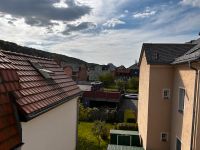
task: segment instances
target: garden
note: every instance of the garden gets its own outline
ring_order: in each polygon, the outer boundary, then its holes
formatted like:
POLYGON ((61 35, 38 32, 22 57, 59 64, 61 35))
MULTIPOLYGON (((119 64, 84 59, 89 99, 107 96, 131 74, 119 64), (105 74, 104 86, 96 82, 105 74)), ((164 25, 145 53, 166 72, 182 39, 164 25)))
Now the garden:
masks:
POLYGON ((132 111, 128 110, 124 113, 124 116, 122 121, 118 116, 119 116, 118 111, 114 109, 104 108, 92 108, 84 107, 80 102, 79 107, 79 115, 78 136, 78 142, 77 149, 80 150, 106 150, 110 140, 110 131, 111 129, 124 130, 128 130, 137 131, 138 127, 136 121, 136 116, 132 111))
POLYGON ((103 81, 104 87, 104 91, 114 92, 117 91, 123 91, 127 93, 138 93, 139 82, 139 78, 137 77, 133 77, 129 79, 126 81, 118 79, 115 79, 113 75, 110 73, 106 73, 101 75, 100 74, 99 79, 102 83, 103 81))

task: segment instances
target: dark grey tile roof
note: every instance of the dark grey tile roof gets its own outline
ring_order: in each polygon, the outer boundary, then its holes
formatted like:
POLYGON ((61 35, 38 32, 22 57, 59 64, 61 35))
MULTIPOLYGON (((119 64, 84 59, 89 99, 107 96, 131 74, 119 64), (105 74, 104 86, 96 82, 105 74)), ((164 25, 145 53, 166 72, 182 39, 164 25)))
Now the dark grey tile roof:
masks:
POLYGON ((200 43, 198 44, 192 48, 187 52, 183 55, 175 59, 176 60, 172 62, 172 64, 185 63, 183 62, 194 61, 200 59, 200 43))
POLYGON ((196 44, 200 43, 200 38, 199 38, 195 40, 192 40, 186 43, 196 44))
POLYGON ((131 65, 128 69, 139 69, 138 63, 134 63, 136 64, 131 65))
POLYGON ((140 61, 143 54, 145 52, 148 64, 170 64, 178 57, 179 57, 184 54, 188 51, 193 47, 196 45, 194 44, 189 43, 181 44, 176 44, 178 43, 173 44, 169 43, 170 44, 159 43, 161 44, 144 43, 142 49, 141 55, 140 57, 140 61))
POLYGON ((200 59, 200 38, 198 38, 198 39, 190 41, 190 43, 195 44, 197 45, 192 48, 187 52, 183 55, 177 58, 176 58, 174 62, 171 63, 173 64, 177 64, 186 62, 190 61, 194 61, 200 59))

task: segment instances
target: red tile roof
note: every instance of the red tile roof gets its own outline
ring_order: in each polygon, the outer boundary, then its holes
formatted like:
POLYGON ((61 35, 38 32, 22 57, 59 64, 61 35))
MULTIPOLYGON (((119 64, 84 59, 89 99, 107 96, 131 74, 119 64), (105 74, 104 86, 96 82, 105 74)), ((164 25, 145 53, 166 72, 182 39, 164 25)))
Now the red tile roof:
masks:
MULTIPOLYGON (((14 71, 12 76, 14 81, 19 79, 20 86, 20 90, 15 91, 14 94, 18 105, 22 114, 24 114, 26 120, 31 119, 50 109, 55 107, 78 95, 81 91, 73 80, 65 74, 63 70, 54 60, 45 58, 41 58, 33 56, 22 54, 10 52, 2 51, 1 55, 6 55, 6 61, 8 61, 8 66, 13 67, 17 70, 17 76, 14 71), (37 63, 41 67, 49 72, 48 74, 52 79, 46 79, 37 68, 34 67, 33 63, 37 63)), ((5 87, 10 90, 16 86, 13 81, 13 84, 5 87)), ((8 74, 5 75, 5 79, 10 78, 8 74)))
POLYGON ((21 139, 19 127, 19 123, 16 118, 15 115, 15 113, 12 102, 11 103, 11 98, 8 94, 8 92, 14 91, 19 89, 20 88, 18 80, 19 80, 18 76, 15 70, 16 69, 14 65, 13 66, 9 60, 8 60, 2 52, 0 52, 0 150, 9 150, 13 148, 21 143, 21 139))

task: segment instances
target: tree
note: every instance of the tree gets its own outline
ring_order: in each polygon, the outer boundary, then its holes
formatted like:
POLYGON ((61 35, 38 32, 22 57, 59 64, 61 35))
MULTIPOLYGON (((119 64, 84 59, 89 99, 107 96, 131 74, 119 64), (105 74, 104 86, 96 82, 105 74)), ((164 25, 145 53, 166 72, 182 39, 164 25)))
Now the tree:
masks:
POLYGON ((110 85, 114 83, 114 78, 112 74, 110 73, 105 73, 101 75, 100 74, 99 79, 102 83, 103 81, 103 83, 105 87, 109 87, 110 85))
POLYGON ((117 80, 116 83, 117 88, 118 86, 119 91, 123 91, 127 89, 127 82, 122 80, 117 80))
POLYGON ((134 90, 138 91, 139 83, 139 78, 137 77, 131 77, 133 78, 129 79, 128 84, 129 88, 134 90))
POLYGON ((95 121, 93 127, 92 128, 92 132, 97 139, 98 140, 99 150, 101 147, 101 136, 103 132, 106 128, 105 126, 105 122, 99 121, 95 121))

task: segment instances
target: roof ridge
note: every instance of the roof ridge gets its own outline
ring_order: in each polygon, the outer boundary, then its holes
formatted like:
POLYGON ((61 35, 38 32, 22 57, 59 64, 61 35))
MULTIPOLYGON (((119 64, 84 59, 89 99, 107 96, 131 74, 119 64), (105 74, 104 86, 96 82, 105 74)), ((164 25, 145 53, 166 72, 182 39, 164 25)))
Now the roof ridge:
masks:
POLYGON ((0 48, 0 52, 3 52, 3 54, 10 54, 18 56, 23 56, 31 58, 33 58, 45 60, 54 61, 54 59, 46 58, 44 57, 34 56, 26 54, 14 52, 8 51, 1 49, 0 48))
POLYGON ((156 45, 196 45, 198 44, 188 43, 143 43, 143 44, 156 45))

